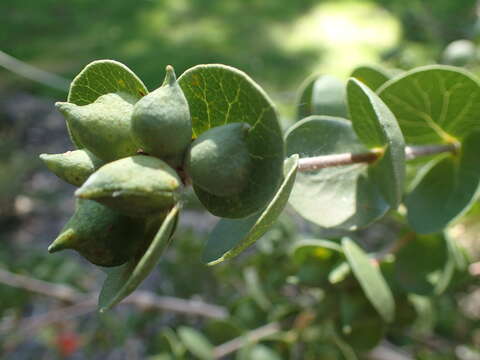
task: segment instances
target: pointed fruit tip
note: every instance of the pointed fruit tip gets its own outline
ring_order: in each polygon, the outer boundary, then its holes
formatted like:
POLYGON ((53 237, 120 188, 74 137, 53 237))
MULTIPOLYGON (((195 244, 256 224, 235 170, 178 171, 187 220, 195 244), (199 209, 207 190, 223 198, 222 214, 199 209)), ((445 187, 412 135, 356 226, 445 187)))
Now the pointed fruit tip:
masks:
POLYGON ((60 234, 53 242, 49 245, 48 250, 49 253, 54 253, 65 249, 72 248, 72 242, 74 241, 74 237, 75 233, 72 229, 68 229, 60 234))
POLYGON ((165 78, 164 83, 165 84, 173 85, 176 81, 176 75, 174 69, 172 65, 167 65, 166 68, 166 74, 165 78))
POLYGON ((56 101, 55 106, 59 112, 60 111, 62 114, 66 114, 70 112, 74 106, 76 106, 77 105, 71 103, 65 102, 57 102, 56 101))

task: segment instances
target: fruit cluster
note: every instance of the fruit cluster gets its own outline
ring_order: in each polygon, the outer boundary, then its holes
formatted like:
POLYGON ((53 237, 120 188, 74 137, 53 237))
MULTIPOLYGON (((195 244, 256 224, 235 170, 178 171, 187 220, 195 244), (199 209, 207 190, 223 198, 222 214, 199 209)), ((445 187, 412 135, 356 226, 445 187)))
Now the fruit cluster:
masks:
POLYGON ((80 149, 61 154, 41 154, 41 158, 52 172, 64 180, 79 187, 75 193, 77 200, 75 213, 49 248, 50 253, 65 249, 75 249, 92 263, 101 266, 117 266, 145 253, 159 225, 173 206, 180 202, 184 184, 191 182, 204 191, 216 196, 231 196, 240 193, 246 186, 251 168, 247 139, 250 126, 245 123, 233 123, 212 128, 192 141, 192 125, 188 102, 176 78, 173 68, 168 65, 165 79, 162 86, 139 99, 125 92, 108 93, 100 96, 93 102, 82 106, 71 102, 60 102, 55 105, 64 116, 72 139, 80 149))

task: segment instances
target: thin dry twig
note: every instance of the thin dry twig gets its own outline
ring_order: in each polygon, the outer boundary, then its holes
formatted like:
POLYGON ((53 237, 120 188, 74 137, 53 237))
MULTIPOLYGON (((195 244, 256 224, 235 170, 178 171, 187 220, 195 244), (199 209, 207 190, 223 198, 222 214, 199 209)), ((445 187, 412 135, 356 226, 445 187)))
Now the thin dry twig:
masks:
MULTIPOLYGON (((34 316, 34 317, 22 320, 19 324, 6 324, 0 325, 0 333, 5 333, 12 330, 16 332, 32 331, 55 322, 86 314, 95 310, 97 294, 85 294, 65 285, 55 284, 21 275, 15 274, 4 269, 0 269, 0 283, 25 290, 72 304, 72 305, 53 310, 44 314, 34 316)), ((228 315, 228 311, 223 307, 198 300, 190 300, 166 296, 160 296, 147 291, 138 291, 124 300, 123 304, 131 304, 139 307, 143 309, 151 309, 204 317, 218 319, 225 319, 228 315)))
POLYGON ((265 338, 275 334, 281 331, 281 326, 279 322, 275 322, 263 326, 253 330, 244 335, 240 336, 218 346, 214 348, 213 352, 214 356, 214 359, 219 359, 240 349, 246 345, 250 343, 257 342, 265 338))

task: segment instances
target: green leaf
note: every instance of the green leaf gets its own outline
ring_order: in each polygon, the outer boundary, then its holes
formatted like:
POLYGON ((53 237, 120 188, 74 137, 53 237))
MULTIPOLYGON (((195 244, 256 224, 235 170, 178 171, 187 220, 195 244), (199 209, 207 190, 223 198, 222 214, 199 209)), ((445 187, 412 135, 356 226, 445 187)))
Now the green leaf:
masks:
POLYGON ((176 224, 179 211, 179 205, 175 205, 169 212, 152 241, 150 245, 142 256, 131 261, 121 266, 112 269, 107 272, 107 276, 99 296, 99 303, 100 311, 102 312, 111 308, 133 292, 155 267, 160 257, 169 244, 173 232, 176 224))
POLYGON ((369 169, 372 180, 376 182, 385 198, 393 208, 398 207, 402 198, 404 186, 405 170, 405 145, 402 133, 393 114, 378 96, 369 88, 356 79, 350 79, 347 86, 347 93, 349 109, 353 127, 361 141, 369 148, 383 148, 383 154, 381 158, 371 165, 369 169))
POLYGON ((302 84, 297 101, 297 119, 300 120, 311 115, 322 115, 343 117, 347 117, 347 110, 345 100, 345 87, 343 82, 333 76, 325 75, 321 76, 315 75, 306 80, 304 84, 302 84))
MULTIPOLYGON (((133 96, 138 99, 147 94, 148 90, 140 79, 127 67, 122 63, 112 60, 98 60, 90 63, 77 75, 71 83, 67 101, 77 105, 87 105, 92 103, 99 97, 106 94, 122 92, 133 96)), ((70 130, 68 123, 67 129, 74 145, 80 148, 85 147, 73 135, 70 130)))
POLYGON ((213 359, 213 346, 204 335, 195 329, 194 328, 182 326, 178 330, 178 334, 181 340, 187 349, 194 355, 200 359, 205 360, 209 360, 213 359))
POLYGON ((394 273, 396 281, 404 291, 421 295, 432 295, 435 291, 437 284, 441 279, 442 274, 448 259, 448 253, 447 244, 444 237, 440 235, 417 235, 399 250, 396 255, 394 273))
POLYGON ((321 286, 326 284, 328 280, 329 274, 335 267, 338 263, 344 259, 343 255, 343 251, 340 245, 332 241, 317 239, 305 239, 296 243, 292 249, 293 260, 298 266, 298 270, 296 275, 301 283, 310 286, 321 286))
POLYGON ((307 258, 313 256, 321 259, 325 259, 331 257, 335 252, 342 253, 343 251, 340 245, 333 241, 321 239, 302 239, 294 244, 291 251, 293 258, 295 262, 300 263, 304 262, 307 258))
POLYGON ((199 65, 188 70, 177 80, 187 99, 192 117, 193 132, 194 138, 211 128, 235 122, 245 122, 251 126, 246 140, 251 159, 251 176, 247 185, 240 193, 230 196, 216 196, 194 186, 197 195, 204 206, 214 215, 231 218, 242 218, 250 215, 264 208, 275 194, 282 179, 282 169, 284 157, 283 137, 274 106, 264 91, 251 79, 244 73, 234 68, 223 65, 199 65))
POLYGON ((293 155, 285 161, 285 176, 283 181, 277 192, 265 209, 247 218, 235 220, 227 219, 221 219, 209 236, 203 255, 204 261, 209 263, 209 265, 214 265, 237 255, 264 235, 274 223, 285 207, 294 184, 297 171, 298 159, 298 155, 293 155))
POLYGON ((386 82, 390 79, 389 74, 384 70, 378 67, 374 66, 370 66, 366 65, 367 66, 359 66, 352 72, 351 77, 358 79, 360 81, 366 85, 371 89, 375 91, 386 82))
POLYGON ((127 67, 122 63, 112 60, 97 60, 87 65, 74 79, 71 84, 67 102, 79 105, 86 105, 94 102, 99 96, 111 93, 123 92, 133 96, 139 99, 149 92, 141 80, 127 67))
POLYGON ((243 273, 244 281, 245 281, 247 294, 252 297, 252 298, 257 304, 260 308, 266 311, 272 306, 271 302, 268 298, 263 288, 257 271, 255 267, 252 266, 244 269, 243 273))
POLYGON ((472 131, 480 129, 478 118, 480 111, 480 88, 478 80, 472 75, 464 70, 448 66, 436 65, 431 65, 412 70, 385 83, 377 92, 396 117, 401 128, 407 144, 433 144, 441 142, 454 142, 462 139, 472 131))
POLYGON ((236 359, 239 360, 281 360, 280 355, 270 348, 264 345, 260 344, 255 344, 257 345, 252 345, 248 347, 244 350, 242 349, 236 359))
POLYGON ((470 208, 475 201, 480 182, 480 163, 477 158, 480 151, 480 132, 476 132, 467 137, 462 144, 459 154, 454 156, 446 156, 438 160, 432 161, 424 171, 420 173, 405 201, 408 212, 408 223, 419 233, 426 234, 440 231, 470 208))
POLYGON ((348 345, 357 351, 362 352, 370 350, 379 344, 380 341, 384 338, 386 329, 385 322, 368 300, 363 295, 359 289, 353 289, 348 292, 342 292, 340 295, 340 324, 336 325, 341 327, 338 333, 348 345))
MULTIPOLYGON (((368 177, 368 167, 365 163, 346 166, 325 168, 317 170, 299 172, 290 198, 290 202, 297 212, 306 219, 326 228, 335 228, 351 230, 363 227, 383 216, 390 207, 381 195, 379 189, 368 177)), ((297 123, 288 130, 286 136, 287 154, 298 154, 302 157, 311 157, 349 152, 360 153, 368 151, 364 145, 360 142, 349 121, 337 118, 312 116, 297 123)))
POLYGON ((357 245, 351 240, 345 237, 342 241, 342 245, 344 252, 353 272, 364 292, 366 296, 374 307, 386 322, 390 322, 393 321, 395 312, 395 305, 392 293, 381 273, 378 267, 374 266, 370 257, 357 245))
POLYGON ((301 120, 313 114, 312 95, 313 89, 313 85, 319 75, 315 74, 316 75, 309 76, 300 86, 297 93, 296 106, 297 115, 296 116, 297 120, 301 120))

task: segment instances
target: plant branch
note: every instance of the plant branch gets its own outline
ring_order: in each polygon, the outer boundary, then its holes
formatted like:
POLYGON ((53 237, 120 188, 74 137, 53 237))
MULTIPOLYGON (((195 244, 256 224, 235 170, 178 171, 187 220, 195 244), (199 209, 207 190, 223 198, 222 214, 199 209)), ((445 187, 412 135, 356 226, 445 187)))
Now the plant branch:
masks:
MULTIPOLYGON (((382 150, 377 149, 373 149, 363 153, 345 153, 303 158, 299 160, 298 167, 298 171, 311 171, 330 167, 350 165, 360 163, 371 163, 378 159, 382 154, 382 150)), ((442 144, 438 145, 407 146, 405 146, 405 156, 407 160, 411 160, 420 157, 444 153, 456 153, 458 150, 458 146, 454 144, 442 144)))
POLYGON ((47 86, 61 91, 68 92, 70 81, 60 76, 37 68, 15 58, 7 54, 0 50, 0 66, 10 71, 26 78, 40 83, 47 86))
POLYGON ((239 350, 247 344, 257 342, 267 337, 277 333, 281 331, 281 325, 277 322, 273 322, 253 330, 244 335, 240 336, 222 344, 215 347, 213 351, 214 359, 220 359, 227 355, 239 350))
MULTIPOLYGON (((86 294, 78 291, 68 286, 55 284, 12 273, 4 269, 0 269, 0 283, 32 292, 73 304, 72 306, 65 308, 65 311, 70 308, 76 310, 72 312, 79 315, 96 310, 96 300, 97 294, 86 294)), ((123 302, 125 304, 131 304, 144 309, 153 309, 209 318, 220 319, 225 319, 228 315, 228 311, 223 307, 217 305, 209 304, 199 300, 192 300, 166 296, 160 296, 147 291, 136 291, 135 293, 126 298, 123 302)), ((36 324, 32 327, 38 328, 38 324, 49 323, 51 318, 41 316, 37 319, 26 319, 28 324, 36 324)), ((57 313, 62 314, 62 309, 51 312, 53 318, 58 318, 57 313)), ((0 326, 1 333, 6 329, 0 326)))

